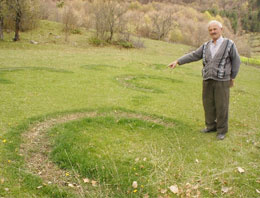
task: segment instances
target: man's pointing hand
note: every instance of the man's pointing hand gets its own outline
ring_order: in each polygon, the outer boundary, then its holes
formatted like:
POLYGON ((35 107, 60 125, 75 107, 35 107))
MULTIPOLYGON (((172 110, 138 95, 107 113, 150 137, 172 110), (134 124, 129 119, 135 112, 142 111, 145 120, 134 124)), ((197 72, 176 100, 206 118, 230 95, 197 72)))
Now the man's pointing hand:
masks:
POLYGON ((175 61, 171 63, 167 66, 173 69, 177 66, 178 62, 179 61, 175 61))

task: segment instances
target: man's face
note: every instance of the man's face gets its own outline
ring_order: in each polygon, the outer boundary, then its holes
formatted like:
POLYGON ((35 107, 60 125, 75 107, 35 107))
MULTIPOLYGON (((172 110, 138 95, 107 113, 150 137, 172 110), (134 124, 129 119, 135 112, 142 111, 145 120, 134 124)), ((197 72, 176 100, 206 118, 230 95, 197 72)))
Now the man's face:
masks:
POLYGON ((222 35, 222 28, 220 28, 217 24, 213 23, 214 24, 211 24, 208 28, 209 33, 212 39, 215 41, 222 35))

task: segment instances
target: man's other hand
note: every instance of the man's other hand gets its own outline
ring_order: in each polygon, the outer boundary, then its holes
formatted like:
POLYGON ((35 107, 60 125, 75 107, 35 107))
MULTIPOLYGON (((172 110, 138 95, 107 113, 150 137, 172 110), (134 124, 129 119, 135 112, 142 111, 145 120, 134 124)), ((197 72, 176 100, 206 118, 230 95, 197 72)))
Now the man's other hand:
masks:
POLYGON ((230 87, 231 89, 234 85, 234 79, 231 79, 230 82, 230 87))

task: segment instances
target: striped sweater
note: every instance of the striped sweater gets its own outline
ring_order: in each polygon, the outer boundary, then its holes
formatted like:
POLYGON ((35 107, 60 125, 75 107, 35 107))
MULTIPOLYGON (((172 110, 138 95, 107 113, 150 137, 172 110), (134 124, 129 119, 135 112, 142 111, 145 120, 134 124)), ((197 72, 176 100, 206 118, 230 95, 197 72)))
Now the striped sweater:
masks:
POLYGON ((229 40, 225 38, 214 57, 212 58, 210 50, 209 43, 205 45, 200 46, 198 49, 192 52, 185 55, 178 59, 178 64, 180 65, 192 62, 197 61, 203 58, 203 48, 205 53, 204 60, 204 65, 202 71, 203 80, 214 79, 212 80, 223 81, 227 81, 231 79, 235 79, 238 73, 240 65, 240 58, 236 47, 233 41, 229 40), (226 58, 225 61, 224 69, 223 76, 219 77, 219 72, 221 72, 220 64, 224 56, 223 57, 228 41, 233 43, 232 44, 230 49, 227 53, 228 53, 226 58))

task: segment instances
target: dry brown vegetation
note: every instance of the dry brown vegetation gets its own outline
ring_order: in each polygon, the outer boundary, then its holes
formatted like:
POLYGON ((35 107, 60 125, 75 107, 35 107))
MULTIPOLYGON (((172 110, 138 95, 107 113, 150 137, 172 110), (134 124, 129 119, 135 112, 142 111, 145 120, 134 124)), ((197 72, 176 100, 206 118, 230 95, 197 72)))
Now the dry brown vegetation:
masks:
MULTIPOLYGON (((55 21, 60 22, 64 24, 64 30, 66 41, 71 33, 81 33, 80 28, 83 27, 89 30, 95 30, 92 39, 92 43, 99 44, 103 42, 121 44, 127 47, 133 47, 133 36, 144 37, 172 42, 181 43, 197 47, 209 39, 207 31, 207 25, 210 20, 216 19, 223 23, 224 27, 224 36, 236 41, 238 40, 238 47, 240 52, 244 55, 250 56, 250 49, 245 38, 234 33, 229 19, 222 17, 218 15, 214 16, 208 12, 202 12, 202 8, 200 9, 196 7, 198 2, 192 1, 181 1, 177 2, 171 1, 129 1, 107 0, 61 0, 57 1, 53 0, 42 0, 36 5, 38 13, 31 11, 22 18, 22 29, 29 29, 28 25, 34 25, 36 17, 39 13, 40 19, 55 21), (193 3, 188 5, 183 3, 193 3), (24 23, 30 21, 30 23, 24 23)), ((11 16, 6 20, 6 24, 11 23, 11 16)), ((208 2, 201 1, 204 7, 208 2)), ((227 5, 231 5, 232 1, 228 1, 227 5)), ((32 6, 26 8, 33 10, 32 6)), ((212 6, 220 6, 223 4, 212 6)))

